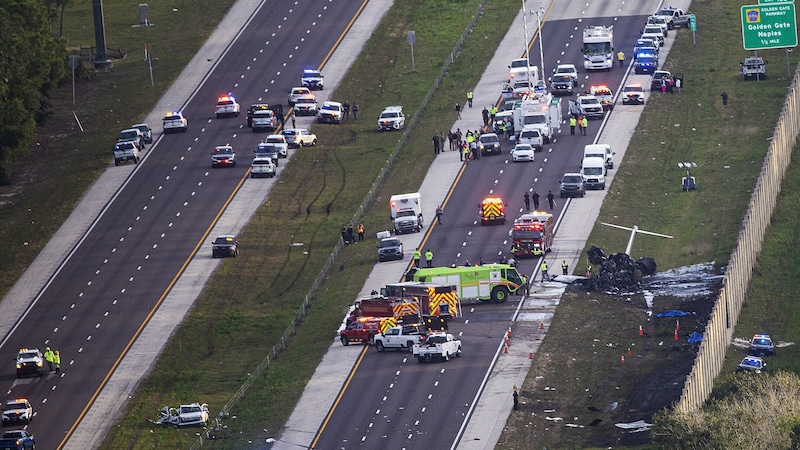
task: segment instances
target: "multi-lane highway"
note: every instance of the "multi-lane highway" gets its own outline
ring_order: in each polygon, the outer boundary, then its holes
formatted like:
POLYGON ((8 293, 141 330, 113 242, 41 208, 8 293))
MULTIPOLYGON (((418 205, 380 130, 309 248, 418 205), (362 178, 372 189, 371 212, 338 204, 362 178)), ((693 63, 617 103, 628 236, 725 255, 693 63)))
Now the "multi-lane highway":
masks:
MULTIPOLYGON (((460 336, 464 345, 464 356, 444 364, 419 364, 406 353, 379 353, 367 348, 312 443, 313 448, 450 448, 457 442, 463 422, 469 418, 470 408, 517 307, 518 297, 506 303, 469 305, 468 319, 454 320, 450 331, 460 336)), ((434 226, 423 245, 434 250, 436 265, 475 263, 481 259, 490 263, 509 250, 508 234, 509 226, 481 226, 478 217, 478 203, 489 194, 500 196, 508 203, 509 221, 521 213, 524 206, 523 194, 533 188, 542 196, 541 209, 548 209, 544 196, 552 189, 559 204, 552 213, 559 214, 564 210, 558 195, 558 181, 564 173, 578 171, 584 145, 593 143, 602 121, 590 121, 588 136, 570 135, 568 126, 564 125, 558 138, 530 163, 512 163, 507 154, 512 146, 505 141, 502 156, 488 156, 472 162, 461 171, 445 202, 446 226, 434 226)), ((609 71, 583 71, 581 48, 582 31, 585 25, 614 25, 615 52, 622 48, 628 55, 647 18, 660 5, 656 0, 633 5, 596 2, 556 1, 550 4, 543 29, 544 58, 547 71, 561 63, 574 63, 579 69, 579 92, 587 91, 591 84, 606 84, 617 92, 627 71, 616 66, 609 71)), ((533 273, 537 260, 521 261, 522 273, 533 273)), ((534 42, 531 61, 538 66, 538 44, 534 42)), ((564 97, 562 107, 566 117, 568 100, 572 97, 564 97)), ((508 54, 507 61, 516 58, 520 54, 508 54)))
MULTIPOLYGON (((288 90, 298 83, 303 68, 321 66, 366 2, 337 1, 307 1, 264 3, 182 108, 190 126, 186 133, 161 136, 50 280, 0 346, 0 354, 8 361, 7 370, 0 370, 0 381, 6 385, 6 398, 25 397, 31 400, 37 415, 29 427, 40 448, 60 448, 66 442, 143 327, 197 251, 207 254, 207 233, 244 180, 252 153, 261 135, 246 129, 244 117, 216 119, 213 112, 217 96, 233 92, 244 110, 254 102, 285 103, 288 90), (20 347, 49 347, 61 350, 63 373, 15 380, 12 362, 20 347), (214 146, 229 143, 239 152, 239 164, 232 168, 211 169, 210 154, 214 146)), ((159 132, 161 124, 151 124, 159 132)))

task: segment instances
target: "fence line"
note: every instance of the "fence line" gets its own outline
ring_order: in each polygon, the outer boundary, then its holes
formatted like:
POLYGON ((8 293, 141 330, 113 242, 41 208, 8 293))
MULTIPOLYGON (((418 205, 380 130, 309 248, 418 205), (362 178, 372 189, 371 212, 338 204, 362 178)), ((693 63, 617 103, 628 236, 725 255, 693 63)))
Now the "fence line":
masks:
MULTIPOLYGON (((271 363, 286 347, 288 341, 304 318, 310 306, 318 288, 327 276, 330 269, 334 264, 339 253, 343 247, 343 243, 340 239, 334 246, 322 269, 313 282, 300 307, 278 343, 272 346, 272 350, 266 358, 258 364, 235 394, 228 400, 214 420, 216 426, 207 428, 189 450, 201 448, 206 440, 221 426, 221 422, 230 412, 239 400, 243 398, 248 388, 252 386, 258 376, 270 367, 271 363)), ((349 224, 354 227, 359 223, 378 188, 382 185, 385 178, 389 173, 400 151, 405 144, 435 92, 439 87, 450 66, 456 59, 471 35, 478 20, 482 15, 484 7, 490 0, 482 0, 462 34, 444 62, 443 66, 419 106, 369 190, 349 224)))
POLYGON ((720 372, 752 278, 752 273, 762 248, 763 240, 777 204, 777 200, 786 171, 790 163, 800 127, 800 90, 798 86, 800 69, 798 65, 759 175, 737 238, 723 281, 723 285, 712 311, 694 365, 686 380, 681 397, 675 405, 675 410, 685 413, 697 411, 709 397, 713 388, 714 380, 720 372))

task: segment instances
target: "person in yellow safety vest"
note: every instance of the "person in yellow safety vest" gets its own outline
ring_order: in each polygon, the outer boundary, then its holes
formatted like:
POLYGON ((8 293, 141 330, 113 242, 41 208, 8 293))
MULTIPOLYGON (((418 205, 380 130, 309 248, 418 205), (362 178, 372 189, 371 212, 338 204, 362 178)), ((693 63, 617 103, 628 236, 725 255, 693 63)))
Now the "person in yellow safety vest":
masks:
POLYGON ((617 55, 618 60, 620 68, 621 67, 625 66, 624 65, 625 56, 623 51, 619 51, 617 55))
POLYGON ((535 243, 532 249, 532 254, 535 256, 542 256, 544 253, 539 243, 536 244, 535 243))
POLYGON ((462 160, 466 162, 467 163, 469 162, 470 154, 470 150, 468 147, 466 142, 463 143, 462 152, 462 160))
POLYGON ((363 224, 359 224, 357 228, 358 238, 359 241, 363 241, 364 239, 364 228, 363 224))
POLYGON ((420 253, 419 248, 418 248, 413 252, 413 256, 414 266, 418 268, 420 267, 421 251, 420 253))
POLYGON ((494 122, 496 114, 497 114, 498 110, 498 108, 494 105, 492 105, 489 110, 492 122, 494 122))
POLYGON ((575 133, 575 128, 577 124, 577 119, 573 116, 571 116, 569 120, 570 131, 571 135, 574 135, 575 133))
POLYGON ((548 267, 545 261, 543 261, 540 267, 540 268, 542 275, 542 281, 549 281, 548 268, 548 267))
POLYGON ((51 371, 53 371, 54 355, 53 351, 49 348, 51 347, 46 347, 44 354, 45 361, 48 363, 49 369, 51 371))
POLYGON ((581 122, 580 124, 581 128, 582 135, 586 136, 588 127, 588 120, 586 117, 582 117, 581 122))
POLYGON ((61 359, 59 350, 54 351, 54 359, 55 371, 56 373, 60 373, 61 369, 60 368, 61 359))
POLYGON ((474 96, 473 92, 471 89, 467 91, 466 97, 468 102, 468 105, 471 109, 473 105, 473 100, 474 96))
POLYGON ((587 265, 586 274, 586 278, 591 279, 592 273, 592 268, 591 264, 589 264, 587 265))
POLYGON ((432 251, 429 249, 428 248, 425 254, 425 255, 427 267, 432 267, 432 261, 434 256, 432 251))
POLYGON ((513 244, 510 250, 510 252, 513 254, 511 255, 516 255, 519 250, 516 244, 513 244))
POLYGON ((562 274, 564 275, 568 275, 568 265, 566 261, 564 260, 563 260, 561 265, 562 267, 562 274))

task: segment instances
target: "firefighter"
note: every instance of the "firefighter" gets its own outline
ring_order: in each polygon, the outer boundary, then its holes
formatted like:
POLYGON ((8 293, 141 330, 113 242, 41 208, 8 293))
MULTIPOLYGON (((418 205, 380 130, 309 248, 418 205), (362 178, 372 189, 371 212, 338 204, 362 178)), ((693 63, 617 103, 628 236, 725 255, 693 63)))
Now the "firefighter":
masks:
POLYGON ((49 346, 45 348, 44 356, 45 360, 48 364, 50 372, 51 371, 53 371, 53 367, 55 356, 53 352, 50 348, 49 346))
POLYGON ((542 275, 542 281, 549 281, 548 268, 548 267, 545 261, 542 261, 540 268, 542 275))
POLYGON ((54 360, 55 372, 59 374, 61 370, 60 365, 61 359, 59 350, 54 351, 54 360))
POLYGON ((418 268, 420 267, 420 266, 421 253, 417 247, 413 253, 413 256, 414 266, 418 268))
POLYGON ((561 265, 562 267, 562 274, 564 275, 568 275, 568 265, 566 261, 564 260, 563 260, 561 265))
POLYGON ((542 256, 544 253, 542 249, 540 244, 536 243, 537 244, 534 244, 532 251, 533 256, 536 257, 542 256))
POLYGON ((430 249, 427 249, 425 256, 427 267, 432 267, 433 253, 430 249))

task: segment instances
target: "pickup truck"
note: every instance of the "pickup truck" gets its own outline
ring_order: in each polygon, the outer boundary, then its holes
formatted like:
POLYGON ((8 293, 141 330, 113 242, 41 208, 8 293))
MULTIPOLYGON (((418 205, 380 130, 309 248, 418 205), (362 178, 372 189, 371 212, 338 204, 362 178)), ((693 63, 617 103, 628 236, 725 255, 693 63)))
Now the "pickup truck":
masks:
POLYGON ((425 332, 421 331, 418 327, 412 326, 398 326, 389 329, 384 333, 378 333, 372 339, 373 344, 378 352, 382 352, 386 349, 390 348, 399 349, 407 349, 408 352, 411 353, 415 344, 420 344, 424 342, 427 336, 425 332))
POLYGON ((671 30, 680 27, 690 28, 690 17, 691 13, 686 13, 681 9, 670 7, 659 10, 654 16, 664 17, 667 22, 668 29, 671 30))
POLYGON ((419 363, 423 363, 438 359, 449 361, 450 357, 454 355, 459 358, 462 352, 461 345, 461 341, 455 338, 452 334, 444 333, 433 333, 422 343, 413 345, 413 355, 418 359, 419 363))
POLYGON ((339 339, 344 346, 348 346, 352 342, 360 342, 369 343, 376 334, 380 332, 380 326, 381 320, 378 318, 372 318, 365 320, 357 320, 351 323, 343 330, 339 331, 339 339))
POLYGON ((25 430, 11 430, 3 433, 2 437, 0 437, 0 450, 22 450, 35 449, 35 441, 32 434, 25 430))

